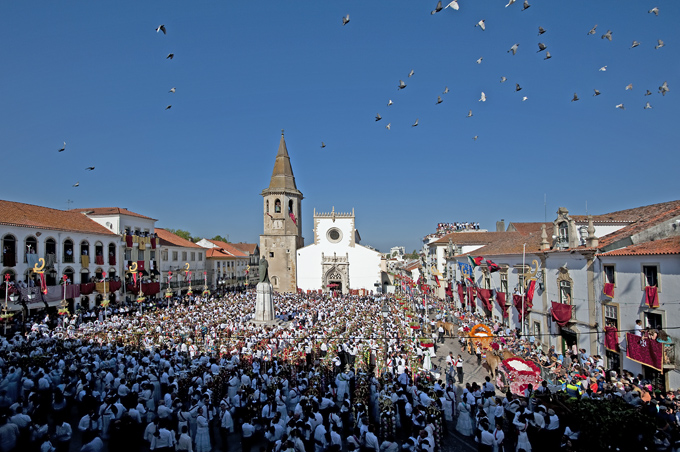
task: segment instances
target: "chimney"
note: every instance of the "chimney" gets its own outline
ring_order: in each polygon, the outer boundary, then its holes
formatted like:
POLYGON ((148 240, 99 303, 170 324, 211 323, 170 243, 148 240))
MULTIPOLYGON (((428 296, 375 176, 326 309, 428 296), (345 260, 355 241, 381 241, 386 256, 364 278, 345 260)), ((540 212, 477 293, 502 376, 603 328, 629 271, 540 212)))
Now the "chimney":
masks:
POLYGON ((505 226, 504 219, 500 219, 502 220, 496 222, 496 232, 504 232, 505 230, 505 226))

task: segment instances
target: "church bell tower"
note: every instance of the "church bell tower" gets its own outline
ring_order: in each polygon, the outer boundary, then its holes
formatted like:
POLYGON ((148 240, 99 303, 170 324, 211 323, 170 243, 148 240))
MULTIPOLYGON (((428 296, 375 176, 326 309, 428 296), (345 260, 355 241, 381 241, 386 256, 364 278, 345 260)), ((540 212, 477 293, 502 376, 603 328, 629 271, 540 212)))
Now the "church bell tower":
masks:
POLYGON ((260 238, 261 257, 265 257, 269 265, 268 271, 270 281, 275 291, 285 293, 297 293, 297 250, 305 245, 302 235, 301 210, 302 193, 297 189, 282 129, 282 133, 269 186, 260 194, 264 197, 263 212, 264 231, 260 238))

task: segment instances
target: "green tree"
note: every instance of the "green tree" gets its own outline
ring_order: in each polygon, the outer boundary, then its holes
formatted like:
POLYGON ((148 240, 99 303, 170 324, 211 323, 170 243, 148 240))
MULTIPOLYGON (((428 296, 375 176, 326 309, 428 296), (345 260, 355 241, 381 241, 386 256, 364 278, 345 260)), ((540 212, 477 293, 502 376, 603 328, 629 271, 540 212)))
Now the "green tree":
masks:
POLYGON ((187 231, 179 229, 168 229, 168 231, 180 237, 190 241, 194 241, 192 239, 191 233, 187 231))
POLYGON ((212 240, 219 241, 227 243, 230 243, 228 239, 229 238, 225 238, 220 235, 217 235, 210 240, 212 240))

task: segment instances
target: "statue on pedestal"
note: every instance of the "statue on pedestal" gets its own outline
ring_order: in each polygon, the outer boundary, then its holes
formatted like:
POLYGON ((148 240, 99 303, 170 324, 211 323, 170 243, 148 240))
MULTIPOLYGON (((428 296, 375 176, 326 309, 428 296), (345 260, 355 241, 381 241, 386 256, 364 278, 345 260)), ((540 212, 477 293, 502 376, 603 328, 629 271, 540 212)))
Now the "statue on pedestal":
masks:
POLYGON ((268 262, 264 256, 260 259, 259 264, 259 276, 260 280, 259 281, 260 283, 264 282, 266 283, 270 283, 268 272, 268 262))

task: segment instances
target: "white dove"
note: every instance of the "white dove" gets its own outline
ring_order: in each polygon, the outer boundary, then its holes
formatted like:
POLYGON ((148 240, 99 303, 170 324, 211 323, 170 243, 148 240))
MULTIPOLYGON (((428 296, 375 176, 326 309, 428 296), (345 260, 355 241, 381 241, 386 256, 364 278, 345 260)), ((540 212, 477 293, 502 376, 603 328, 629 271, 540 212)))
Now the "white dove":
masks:
POLYGON ((343 26, 350 22, 350 16, 348 13, 342 20, 343 26))
POLYGON ((621 104, 617 104, 615 107, 615 108, 625 110, 624 104, 622 102, 621 104))
POLYGON ((386 125, 386 129, 389 130, 391 129, 391 123, 389 123, 386 125))
POLYGON ((466 117, 468 117, 468 118, 473 116, 472 110, 469 110, 469 111, 466 117))
POLYGON ((516 43, 507 51, 507 53, 512 52, 513 55, 515 55, 517 51, 519 45, 520 44, 516 43))
POLYGON ((486 102, 486 96, 484 92, 481 92, 481 96, 479 100, 481 102, 486 102))
POLYGON ((414 74, 414 70, 413 71, 412 69, 408 75, 409 78, 413 76, 414 74))
POLYGON ((660 49, 658 48, 664 47, 665 44, 664 43, 661 39, 657 39, 658 43, 655 47, 655 49, 660 49))
POLYGON ((388 102, 387 106, 389 106, 393 105, 393 101, 390 99, 388 102))
POLYGON ((486 20, 482 19, 475 25, 475 27, 479 26, 484 32, 485 30, 485 21, 486 20))
POLYGON ((652 107, 649 102, 646 102, 646 104, 644 108, 645 109, 652 109, 652 107))
POLYGON ((447 4, 447 6, 443 9, 449 8, 449 7, 455 10, 459 10, 458 0, 454 0, 447 4))
POLYGON ((417 118, 414 123, 413 125, 412 123, 412 127, 414 127, 418 126, 418 124, 419 120, 417 118))
POLYGON ((648 11, 648 13, 652 13, 656 15, 657 17, 659 13, 659 8, 657 7, 656 7, 652 8, 652 9, 648 11))
POLYGON ((509 0, 507 4, 505 6, 506 8, 516 2, 516 0, 509 0))
POLYGON ((603 72, 607 70, 607 66, 606 65, 602 67, 598 70, 602 72, 603 72))
POLYGON ((476 61, 477 64, 481 64, 481 63, 483 59, 483 57, 481 57, 477 60, 476 61))

